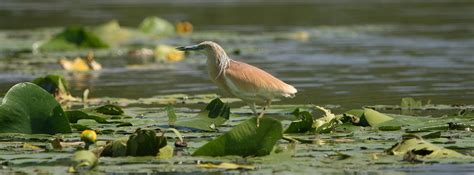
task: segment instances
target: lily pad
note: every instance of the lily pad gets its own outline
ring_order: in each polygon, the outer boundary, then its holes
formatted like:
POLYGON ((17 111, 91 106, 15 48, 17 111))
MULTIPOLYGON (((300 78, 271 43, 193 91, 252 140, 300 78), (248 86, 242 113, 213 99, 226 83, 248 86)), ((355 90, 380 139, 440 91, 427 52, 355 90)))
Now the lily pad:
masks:
POLYGON ((55 94, 53 95, 60 94, 65 94, 65 95, 69 94, 69 92, 67 82, 62 76, 58 75, 47 75, 43 77, 38 77, 31 82, 41 87, 51 94, 55 94))
POLYGON ((163 36, 172 35, 175 33, 175 29, 173 25, 174 24, 172 24, 166 20, 155 16, 151 16, 153 17, 148 17, 143 20, 139 26, 139 30, 145 33, 159 36, 163 36))
POLYGON ((285 133, 304 133, 309 131, 312 129, 313 121, 312 114, 308 111, 300 111, 300 109, 298 108, 294 110, 292 114, 299 119, 297 120, 292 122, 289 127, 285 130, 285 133))
POLYGON ((260 119, 260 126, 256 128, 256 118, 251 118, 236 126, 231 130, 223 135, 209 142, 201 147, 193 153, 193 156, 219 156, 236 155, 244 157, 251 156, 264 156, 270 154, 277 141, 282 138, 282 126, 280 122, 271 118, 264 117, 260 119))
POLYGON ((410 152, 413 154, 419 155, 423 158, 436 158, 459 157, 466 157, 466 156, 455 151, 437 146, 426 141, 421 138, 421 137, 414 135, 408 134, 410 135, 404 135, 404 136, 401 142, 396 144, 386 151, 388 153, 394 155, 402 155, 406 154, 410 152))
POLYGON ((94 120, 98 123, 123 123, 121 122, 112 122, 107 120, 110 119, 130 118, 129 116, 125 115, 123 115, 123 111, 119 106, 107 104, 108 105, 104 105, 96 107, 82 109, 66 111, 66 114, 69 119, 70 123, 78 123, 76 122, 82 119, 90 119, 94 120))
POLYGON ((107 104, 109 105, 105 105, 95 108, 94 111, 100 113, 108 115, 120 115, 124 113, 123 110, 119 107, 115 105, 113 105, 107 104))
POLYGON ((93 169, 98 163, 98 159, 96 155, 92 152, 87 150, 81 150, 76 152, 75 152, 71 159, 72 164, 68 171, 68 172, 72 173, 81 172, 87 171, 93 169))
POLYGON ((377 111, 376 111, 372 109, 366 108, 365 107, 363 116, 367 122, 370 126, 377 126, 377 125, 388 121, 393 120, 393 118, 377 111))
MULTIPOLYGON (((218 97, 209 103, 203 111, 196 115, 192 117, 184 119, 179 119, 174 125, 179 126, 209 131, 215 131, 217 126, 221 125, 229 119, 230 115, 230 107, 226 104, 222 102, 218 97)), ((170 111, 168 111, 168 115, 174 114, 170 111)), ((172 119, 172 115, 168 117, 172 119)))
POLYGON ((7 93, 0 108, 0 133, 10 132, 13 133, 43 133, 47 134, 64 133, 70 133, 71 129, 69 122, 59 103, 54 98, 54 97, 42 88, 32 83, 19 83, 11 88, 7 93))
POLYGON ((123 43, 129 40, 132 36, 132 32, 129 30, 122 28, 117 20, 112 20, 108 22, 98 26, 93 29, 94 33, 95 33, 105 42, 109 45, 115 45, 123 43))
POLYGON ((127 142, 127 155, 130 156, 157 156, 159 150, 167 144, 166 138, 163 136, 157 136, 155 131, 153 130, 142 130, 140 129, 130 136, 127 142))
POLYGON ((47 42, 40 47, 41 49, 46 50, 69 50, 81 48, 106 48, 109 46, 105 42, 101 40, 98 36, 84 27, 67 27, 60 33, 56 35, 47 42))

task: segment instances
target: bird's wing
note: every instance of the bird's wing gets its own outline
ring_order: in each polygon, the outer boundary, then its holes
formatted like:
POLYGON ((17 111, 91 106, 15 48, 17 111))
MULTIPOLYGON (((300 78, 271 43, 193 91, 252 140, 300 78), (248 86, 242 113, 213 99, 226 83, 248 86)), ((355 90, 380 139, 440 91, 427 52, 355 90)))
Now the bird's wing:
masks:
POLYGON ((298 91, 292 86, 287 84, 268 73, 258 68, 248 64, 239 61, 231 60, 229 66, 225 71, 225 76, 227 80, 231 81, 232 85, 230 86, 235 86, 234 89, 237 88, 239 91, 247 93, 252 94, 267 96, 272 96, 281 95, 287 97, 292 96, 298 91))

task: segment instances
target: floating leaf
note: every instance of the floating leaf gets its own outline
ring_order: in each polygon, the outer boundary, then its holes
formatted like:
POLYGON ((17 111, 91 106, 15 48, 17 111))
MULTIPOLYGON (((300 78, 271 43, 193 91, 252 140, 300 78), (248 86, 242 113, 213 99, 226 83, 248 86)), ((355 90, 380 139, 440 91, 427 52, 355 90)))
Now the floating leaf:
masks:
POLYGON ((448 149, 439 147, 428 142, 424 140, 420 137, 415 135, 407 134, 409 135, 404 135, 402 140, 401 142, 396 144, 386 151, 388 153, 394 155, 403 155, 409 152, 413 153, 423 158, 436 158, 459 157, 466 157, 466 156, 455 151, 448 149))
POLYGON ((173 156, 173 154, 174 150, 172 146, 167 145, 159 149, 159 151, 157 157, 159 159, 165 159, 172 158, 173 156))
POLYGON ((48 50, 68 50, 80 48, 106 48, 109 46, 104 42, 95 34, 88 30, 84 27, 66 27, 62 32, 56 35, 51 39, 47 42, 41 46, 41 49, 48 50))
POLYGON ((177 126, 192 128, 208 131, 215 131, 217 126, 219 126, 226 122, 229 119, 230 115, 230 107, 226 104, 225 104, 218 98, 217 98, 213 100, 206 106, 205 110, 197 115, 189 118, 183 119, 178 120, 175 124, 177 126))
POLYGON ((40 87, 32 83, 19 83, 12 87, 7 93, 3 99, 3 103, 0 107, 0 133, 10 132, 11 133, 43 133, 47 134, 64 133, 70 133, 71 129, 69 122, 59 103, 46 91, 40 87))
POLYGON ((123 110, 119 107, 115 105, 113 105, 107 104, 102 106, 96 107, 77 110, 74 110, 66 111, 66 114, 69 119, 70 123, 77 123, 78 120, 85 119, 90 119, 94 120, 98 123, 113 123, 115 122, 110 122, 106 120, 115 117, 117 117, 124 118, 129 116, 123 115, 123 110))
POLYGON ((331 113, 331 111, 319 106, 314 106, 317 108, 321 110, 325 113, 324 116, 315 120, 312 126, 312 132, 317 133, 327 133, 331 131, 333 129, 340 123, 339 121, 333 113, 331 113))
POLYGON ((139 30, 145 33, 149 34, 153 34, 159 36, 164 36, 173 35, 175 32, 175 30, 173 25, 167 21, 161 18, 154 16, 152 17, 148 17, 143 20, 139 26, 139 30))
POLYGON ((96 33, 102 40, 110 45, 117 45, 123 43, 127 41, 131 38, 132 34, 129 30, 122 28, 117 20, 112 20, 108 22, 100 25, 95 28, 94 29, 94 33, 96 33))
POLYGON ((109 105, 105 105, 95 108, 94 111, 96 111, 96 112, 108 115, 120 115, 124 113, 123 110, 119 107, 115 105, 113 105, 107 104, 109 105))
POLYGON ((98 158, 97 157, 93 152, 86 150, 81 150, 75 152, 71 159, 72 164, 68 171, 70 173, 82 172, 87 171, 92 169, 96 166, 98 162, 98 158))
POLYGON ((66 111, 65 113, 69 120, 69 122, 73 123, 77 123, 79 121, 77 120, 86 119, 92 119, 96 121, 98 123, 109 123, 105 118, 94 115, 90 115, 82 111, 77 110, 73 110, 71 111, 66 111))
POLYGON ((379 112, 372 109, 366 108, 364 110, 364 114, 363 116, 367 122, 370 126, 377 126, 377 125, 388 121, 393 120, 393 118, 379 112))
POLYGON ((29 143, 23 143, 23 149, 26 150, 32 150, 34 151, 43 150, 43 149, 37 146, 33 145, 29 143))
POLYGON ((292 122, 289 127, 285 130, 285 133, 303 133, 307 132, 311 130, 313 125, 313 121, 312 114, 308 111, 300 111, 299 107, 298 109, 297 107, 292 113, 298 120, 292 122))
POLYGON ((41 87, 51 94, 56 95, 69 95, 68 85, 67 82, 62 76, 58 75, 47 75, 43 77, 38 77, 31 82, 41 87))
POLYGON ((201 147, 193 153, 193 156, 217 156, 236 155, 245 157, 250 156, 262 156, 270 154, 277 141, 282 138, 282 126, 280 122, 271 118, 264 117, 260 119, 260 126, 256 128, 256 118, 252 118, 241 123, 225 134, 209 142, 201 147))

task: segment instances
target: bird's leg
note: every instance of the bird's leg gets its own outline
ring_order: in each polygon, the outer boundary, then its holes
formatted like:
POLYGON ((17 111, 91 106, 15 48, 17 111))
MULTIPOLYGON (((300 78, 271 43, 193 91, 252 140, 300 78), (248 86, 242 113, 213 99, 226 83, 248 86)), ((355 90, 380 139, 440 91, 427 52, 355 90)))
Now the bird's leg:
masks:
POLYGON ((262 111, 257 117, 257 127, 259 127, 259 121, 261 117, 263 117, 264 114, 266 110, 270 105, 271 104, 271 100, 267 100, 266 104, 265 105, 262 110, 262 111))
POLYGON ((249 106, 255 116, 259 116, 258 115, 256 108, 255 103, 248 103, 249 106))

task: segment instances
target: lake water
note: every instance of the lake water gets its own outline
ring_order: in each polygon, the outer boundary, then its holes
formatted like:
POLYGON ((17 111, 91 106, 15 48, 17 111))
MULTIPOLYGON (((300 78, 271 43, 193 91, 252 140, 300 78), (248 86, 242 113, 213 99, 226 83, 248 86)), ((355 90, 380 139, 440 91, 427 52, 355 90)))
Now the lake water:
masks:
MULTIPOLYGON (((198 32, 220 31, 230 33, 239 39, 225 39, 213 38, 229 51, 240 50, 240 54, 230 54, 233 58, 256 65, 295 86, 299 91, 296 98, 284 101, 288 103, 338 104, 345 108, 351 108, 374 104, 398 104, 401 97, 413 97, 423 100, 430 100, 434 103, 453 104, 471 104, 474 97, 474 1, 378 1, 374 0, 354 1, 227 1, 223 2, 207 0, 193 1, 160 1, 144 0, 130 1, 124 0, 106 1, 86 0, 80 1, 58 0, 39 1, 33 0, 0 0, 0 29, 6 30, 19 29, 29 29, 73 25, 96 25, 115 18, 124 26, 137 26, 144 17, 156 15, 172 21, 190 20, 198 32), (272 32, 300 32, 301 30, 310 34, 309 40, 304 42, 292 40, 260 40, 252 38, 272 32)), ((108 96, 134 98, 173 93, 184 93, 191 94, 219 92, 209 79, 205 70, 204 57, 194 54, 190 58, 197 61, 173 64, 170 68, 130 69, 122 68, 127 61, 127 57, 111 58, 98 58, 105 66, 105 70, 95 74, 93 79, 78 79, 73 76, 68 76, 75 94, 87 88, 92 89, 92 95, 97 97, 108 96)), ((12 70, 0 70, 0 91, 4 94, 14 83, 30 80, 38 75, 12 70)), ((179 38, 165 41, 178 45, 191 43, 180 43, 179 38)))
MULTIPOLYGON (((399 104, 402 97, 411 97, 437 104, 473 104, 474 92, 474 0, 431 1, 411 0, 362 0, 358 1, 340 0, 324 1, 284 0, 275 2, 263 0, 258 1, 178 0, 118 0, 108 1, 86 0, 77 1, 65 0, 0 0, 0 46, 0 96, 4 95, 10 87, 19 82, 28 81, 48 73, 62 73, 68 80, 74 96, 81 96, 83 90, 91 89, 90 97, 111 97, 138 98, 179 93, 192 94, 222 93, 212 84, 207 75, 204 55, 189 54, 186 61, 170 64, 154 63, 139 67, 128 66, 136 60, 127 56, 126 51, 118 49, 111 54, 98 54, 97 60, 103 64, 104 70, 92 73, 78 74, 63 72, 55 62, 63 53, 48 55, 13 54, 31 46, 21 41, 23 37, 28 38, 31 30, 55 30, 59 27, 71 25, 97 25, 116 18, 122 26, 135 27, 147 16, 159 16, 173 22, 185 20, 193 23, 196 35, 188 39, 177 37, 154 41, 155 44, 164 43, 179 46, 207 40, 215 40, 225 48, 231 57, 260 67, 296 87, 299 91, 295 98, 281 101, 275 104, 313 104, 330 106, 338 112, 367 105, 384 104, 399 104)), ((472 164, 449 165, 442 164, 422 167, 411 166, 387 168, 386 171, 426 174, 437 172, 444 174, 454 171, 461 173, 474 171, 472 164)), ((313 145, 312 153, 327 154, 318 150, 322 148, 313 145)), ((388 144, 379 147, 388 148, 388 144)))

